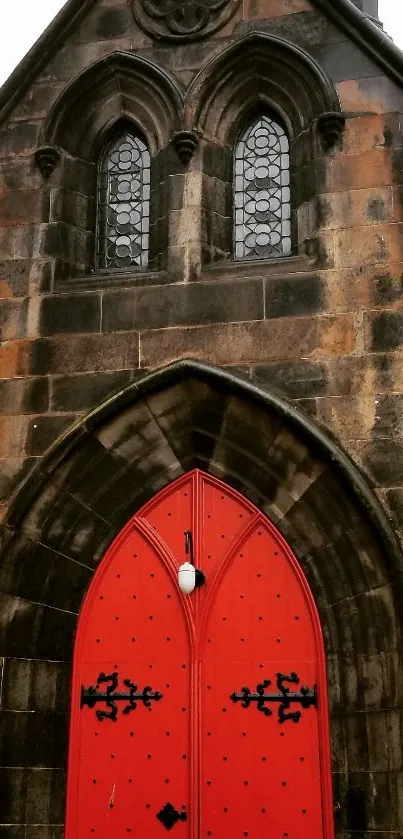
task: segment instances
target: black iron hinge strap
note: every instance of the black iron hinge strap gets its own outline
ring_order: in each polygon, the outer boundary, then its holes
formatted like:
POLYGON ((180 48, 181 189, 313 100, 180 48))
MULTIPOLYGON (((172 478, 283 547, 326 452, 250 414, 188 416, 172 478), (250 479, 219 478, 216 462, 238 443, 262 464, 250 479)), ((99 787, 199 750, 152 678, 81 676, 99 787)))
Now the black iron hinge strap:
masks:
POLYGON ((312 689, 302 685, 299 691, 291 693, 285 683, 299 684, 300 680, 296 673, 292 672, 289 676, 281 673, 276 674, 276 682, 279 693, 265 693, 266 688, 271 685, 271 680, 265 680, 256 686, 256 692, 251 691, 248 687, 244 687, 238 692, 234 692, 230 695, 230 699, 234 702, 241 702, 242 708, 248 708, 252 703, 256 702, 257 710, 261 711, 265 716, 271 716, 273 712, 266 707, 266 703, 278 703, 278 722, 282 723, 288 720, 298 723, 301 717, 301 711, 291 711, 286 713, 292 704, 298 703, 304 709, 311 707, 317 707, 317 695, 316 684, 312 689))
POLYGON ((81 708, 86 705, 90 708, 94 708, 97 703, 104 703, 111 711, 99 710, 96 711, 96 715, 99 720, 108 719, 116 722, 118 710, 115 702, 126 701, 129 703, 122 710, 122 714, 127 714, 136 709, 138 701, 151 711, 152 703, 160 701, 163 695, 158 691, 153 691, 152 686, 147 686, 139 693, 137 685, 128 679, 124 679, 123 684, 129 688, 129 692, 117 691, 119 675, 116 671, 111 674, 100 673, 97 679, 97 686, 90 686, 88 689, 82 686, 81 693, 81 708), (109 682, 106 692, 99 691, 98 688, 101 684, 106 684, 109 682))

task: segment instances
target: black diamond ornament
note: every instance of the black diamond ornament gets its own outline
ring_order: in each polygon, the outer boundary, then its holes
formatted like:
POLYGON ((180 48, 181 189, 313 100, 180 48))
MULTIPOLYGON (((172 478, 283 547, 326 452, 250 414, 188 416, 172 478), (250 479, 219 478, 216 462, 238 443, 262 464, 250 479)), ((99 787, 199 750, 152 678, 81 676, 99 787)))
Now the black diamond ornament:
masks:
POLYGON ((185 822, 187 819, 187 814, 184 812, 181 813, 176 810, 171 803, 168 802, 164 807, 157 815, 157 817, 168 831, 179 821, 185 822))

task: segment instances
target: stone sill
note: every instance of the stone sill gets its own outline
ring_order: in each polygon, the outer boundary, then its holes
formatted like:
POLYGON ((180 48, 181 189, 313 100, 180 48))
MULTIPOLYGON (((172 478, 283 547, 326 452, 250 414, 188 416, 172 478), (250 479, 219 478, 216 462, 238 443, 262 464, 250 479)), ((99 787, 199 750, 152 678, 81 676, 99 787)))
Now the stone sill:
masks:
MULTIPOLYGON (((243 261, 223 261, 202 269, 199 277, 191 282, 215 282, 227 279, 269 279, 313 271, 313 261, 306 256, 293 256, 270 260, 243 261)), ((81 291, 114 288, 129 288, 133 286, 150 286, 170 284, 183 284, 183 280, 177 280, 166 271, 151 271, 149 272, 120 272, 109 274, 102 272, 80 277, 55 280, 54 291, 61 293, 72 290, 81 291)))
POLYGON ((201 281, 211 281, 223 278, 245 279, 250 278, 272 278, 281 277, 289 274, 304 273, 308 271, 312 271, 313 261, 306 256, 297 256, 282 257, 278 259, 231 261, 224 261, 217 263, 202 270, 200 278, 201 281))
POLYGON ((158 285, 173 282, 166 272, 151 271, 125 272, 123 271, 114 273, 100 272, 95 272, 89 275, 59 279, 55 278, 54 285, 54 291, 61 292, 67 292, 71 290, 81 290, 79 291, 115 288, 126 288, 134 285, 139 286, 158 285))

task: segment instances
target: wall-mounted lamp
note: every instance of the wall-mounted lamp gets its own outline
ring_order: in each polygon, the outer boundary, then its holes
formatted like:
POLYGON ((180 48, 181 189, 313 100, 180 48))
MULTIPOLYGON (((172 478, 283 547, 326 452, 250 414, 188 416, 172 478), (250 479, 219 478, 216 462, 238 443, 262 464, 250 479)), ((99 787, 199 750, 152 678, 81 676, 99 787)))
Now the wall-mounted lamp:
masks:
POLYGON ((190 561, 187 561, 180 566, 178 572, 178 582, 180 590, 185 594, 190 594, 195 588, 199 587, 205 583, 205 576, 203 572, 194 567, 193 541, 192 532, 190 531, 185 531, 185 553, 189 555, 190 561))

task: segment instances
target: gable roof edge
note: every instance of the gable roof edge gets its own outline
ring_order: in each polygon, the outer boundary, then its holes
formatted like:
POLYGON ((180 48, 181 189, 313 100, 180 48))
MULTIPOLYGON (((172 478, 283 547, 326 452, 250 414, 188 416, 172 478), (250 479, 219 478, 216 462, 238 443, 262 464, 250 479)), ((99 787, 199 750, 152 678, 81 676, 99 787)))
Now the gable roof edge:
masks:
POLYGON ((77 25, 95 2, 95 0, 68 0, 65 4, 19 63, 0 89, 0 125, 4 122, 19 100, 32 85, 32 77, 36 77, 53 57, 70 31, 77 25))
MULTIPOLYGON (((31 86, 33 77, 35 78, 52 58, 70 32, 81 20, 96 0, 68 0, 63 7, 8 78, 0 89, 0 125, 4 122, 19 100, 31 86)), ((396 82, 403 88, 403 53, 383 30, 371 19, 357 8, 351 0, 310 0, 316 6, 367 53, 396 82)))
POLYGON ((403 52, 380 26, 356 7, 352 0, 313 0, 314 4, 320 8, 326 16, 330 18, 333 22, 353 40, 401 86, 403 87, 403 52))

